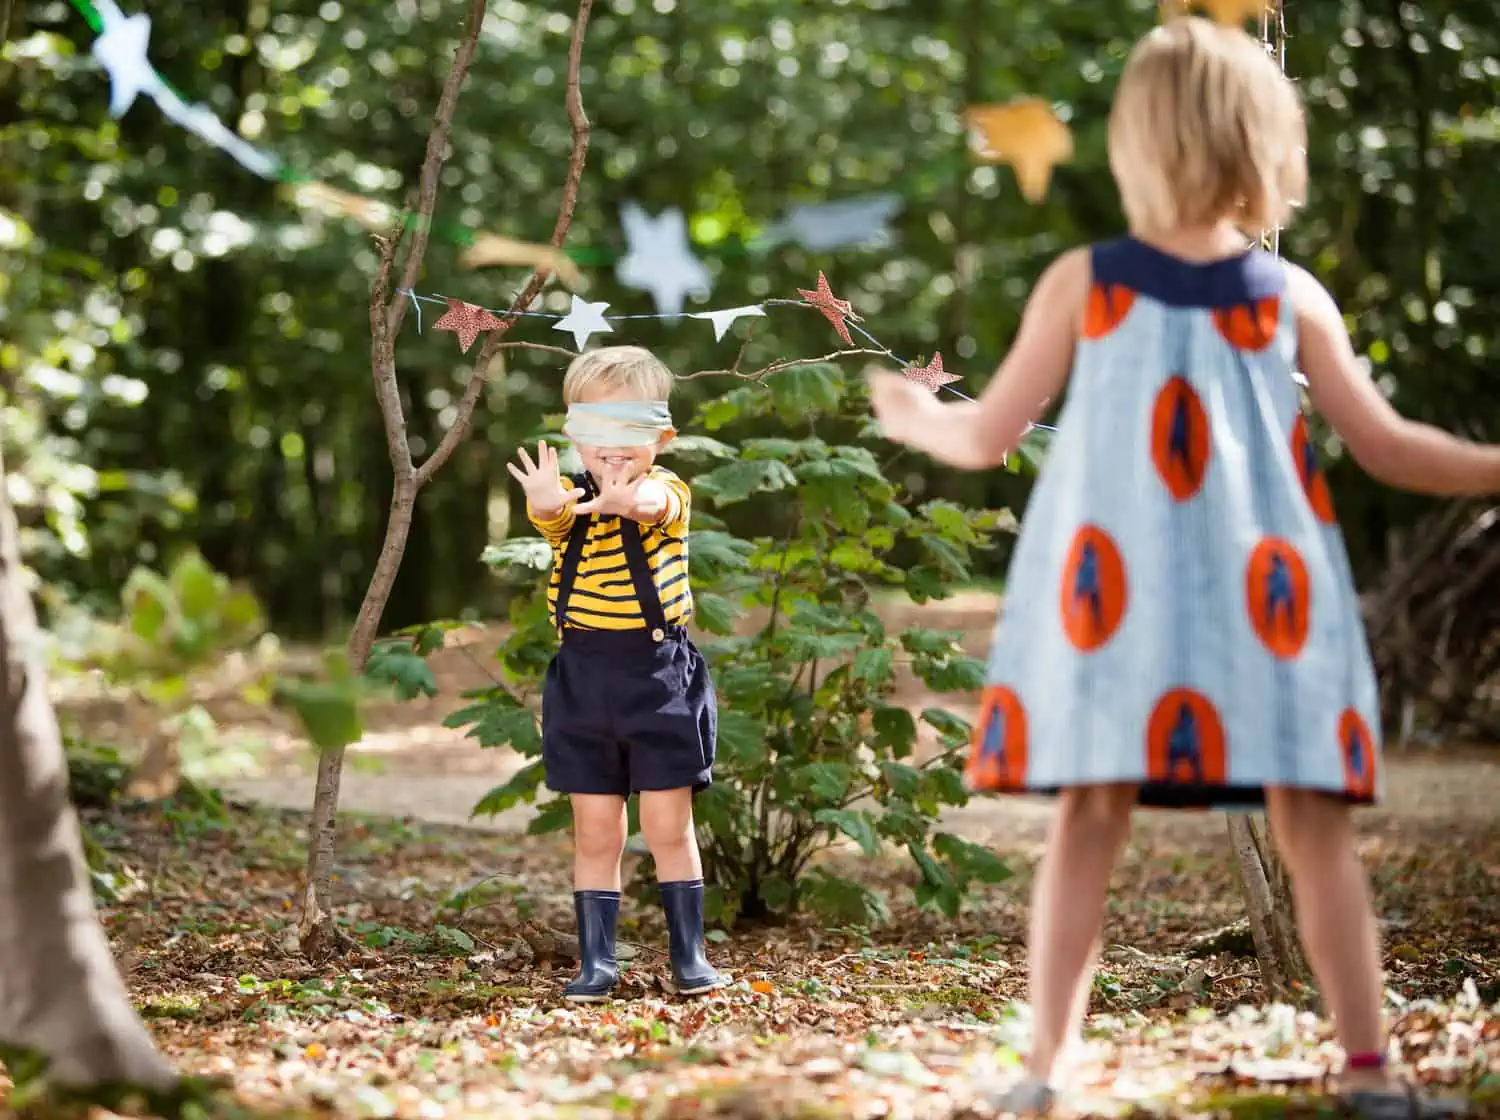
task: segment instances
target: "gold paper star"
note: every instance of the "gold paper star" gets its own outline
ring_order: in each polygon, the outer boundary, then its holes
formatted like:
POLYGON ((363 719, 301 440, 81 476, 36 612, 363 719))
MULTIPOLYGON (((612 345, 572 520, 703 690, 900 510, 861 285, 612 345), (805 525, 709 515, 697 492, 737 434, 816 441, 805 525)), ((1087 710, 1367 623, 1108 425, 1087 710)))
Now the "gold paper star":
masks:
POLYGON ((522 266, 551 271, 570 289, 577 289, 582 283, 582 276, 576 264, 564 253, 550 246, 519 241, 493 233, 481 232, 476 235, 472 245, 459 257, 459 264, 466 268, 482 268, 500 265, 522 266))
POLYGON ((462 352, 467 353, 480 333, 494 329, 502 325, 502 320, 480 306, 451 298, 447 298, 448 310, 433 325, 435 330, 453 331, 457 334, 462 352))
POLYGON ((862 322, 861 317, 853 311, 852 304, 848 301, 836 298, 831 291, 824 273, 820 270, 817 281, 817 288, 813 291, 797 289, 809 305, 817 309, 830 321, 838 335, 845 344, 852 346, 852 339, 845 321, 862 322))
POLYGON ((959 381, 962 377, 944 371, 941 353, 935 353, 926 366, 907 365, 903 371, 907 379, 924 387, 935 393, 944 385, 959 381))
POLYGON ((1259 19, 1269 10, 1274 10, 1275 0, 1160 0, 1159 9, 1163 20, 1186 14, 1196 8, 1201 8, 1209 13, 1216 22, 1225 26, 1242 26, 1247 19, 1259 19))
POLYGON ((1045 195, 1055 165, 1071 160, 1074 150, 1072 134, 1046 101, 1033 97, 1015 99, 1005 104, 973 106, 965 110, 964 119, 967 126, 979 132, 982 145, 978 153, 980 159, 1011 164, 1022 193, 1031 203, 1039 202, 1045 195))

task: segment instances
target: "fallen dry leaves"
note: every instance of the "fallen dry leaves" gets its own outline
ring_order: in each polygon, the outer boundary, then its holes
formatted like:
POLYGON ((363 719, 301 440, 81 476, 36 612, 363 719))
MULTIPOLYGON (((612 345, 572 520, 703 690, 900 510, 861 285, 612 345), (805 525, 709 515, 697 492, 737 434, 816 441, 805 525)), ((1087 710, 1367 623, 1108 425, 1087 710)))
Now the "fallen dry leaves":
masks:
MULTIPOLYGON (((230 1079, 239 1105, 274 1116, 768 1118, 981 1116, 979 1094, 1010 1077, 1025 1043, 1023 934, 1030 854, 1016 857, 1017 878, 977 899, 956 922, 899 908, 891 930, 825 930, 813 919, 719 935, 709 950, 737 981, 713 999, 685 1002, 666 996, 661 984, 663 929, 654 906, 627 902, 620 931, 625 976, 616 1003, 580 1009, 557 1001, 567 962, 532 952, 540 930, 567 929, 572 911, 563 840, 421 827, 399 821, 359 819, 347 824, 339 873, 346 927, 362 947, 354 956, 316 968, 282 949, 301 858, 302 815, 207 803, 92 816, 90 831, 119 863, 122 899, 104 912, 137 1000, 165 1048, 186 1072, 230 1079), (484 878, 461 916, 444 904, 484 878)), ((1227 853, 1157 838, 1132 847, 1119 871, 1074 1106, 1088 1115, 1285 1114, 1290 1095, 1314 1093, 1335 1055, 1325 1023, 1286 1007, 1260 1008, 1254 960, 1202 939, 1237 917, 1238 904, 1227 853)), ((1366 842, 1386 924, 1391 1010, 1402 1057, 1420 1081, 1484 1097, 1500 1086, 1500 900, 1495 893, 1496 831, 1471 825, 1383 822, 1366 842)), ((909 896, 908 870, 897 861, 861 861, 848 869, 892 892, 893 906, 909 896)), ((649 867, 630 866, 626 877, 649 877, 649 867)))

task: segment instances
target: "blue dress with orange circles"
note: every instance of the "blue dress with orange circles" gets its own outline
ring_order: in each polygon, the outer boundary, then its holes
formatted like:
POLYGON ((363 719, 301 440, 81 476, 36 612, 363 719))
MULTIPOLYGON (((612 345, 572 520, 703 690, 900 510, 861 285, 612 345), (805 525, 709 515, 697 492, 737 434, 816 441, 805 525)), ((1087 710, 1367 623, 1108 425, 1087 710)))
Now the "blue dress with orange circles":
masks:
POLYGON ((1309 788, 1368 804, 1381 795, 1377 687, 1347 557, 1294 379, 1297 333, 1282 263, 1260 250, 1212 263, 1184 262, 1130 238, 1092 247, 1092 283, 1067 397, 1049 455, 1031 496, 1010 570, 968 769, 970 785, 982 790, 1042 793, 1096 783, 1139 783, 1141 804, 1174 807, 1252 807, 1263 803, 1266 785, 1309 788))

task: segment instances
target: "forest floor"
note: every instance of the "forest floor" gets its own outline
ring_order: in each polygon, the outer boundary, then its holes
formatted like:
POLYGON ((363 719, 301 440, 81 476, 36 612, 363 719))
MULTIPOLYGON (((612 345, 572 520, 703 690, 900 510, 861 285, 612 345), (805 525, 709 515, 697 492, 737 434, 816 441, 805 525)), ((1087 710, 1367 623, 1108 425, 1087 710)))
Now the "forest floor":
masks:
MULTIPOLYGON (((244 772, 218 781, 230 800, 185 795, 153 806, 89 811, 89 832, 110 855, 118 897, 103 913, 137 1003, 184 1072, 227 1079, 239 1104, 263 1116, 732 1118, 736 1120, 979 1117, 982 1090, 1006 1083, 1026 1042, 1024 910, 1046 808, 1024 799, 982 800, 951 815, 947 827, 995 845, 1015 871, 1010 881, 977 891, 956 921, 912 908, 909 861, 836 850, 826 857, 889 895, 893 922, 875 931, 826 929, 810 918, 716 935, 709 952, 737 981, 714 998, 686 1003, 662 988, 664 934, 656 906, 627 903, 620 926, 625 979, 613 1004, 570 1008, 557 999, 568 969, 535 957, 520 933, 522 922, 572 927, 567 838, 525 836, 526 809, 469 827, 468 807, 519 763, 500 752, 482 752, 439 725, 463 689, 488 683, 486 633, 439 655, 440 697, 378 712, 345 777, 346 818, 338 861, 339 916, 360 947, 351 957, 313 967, 285 949, 305 850, 310 758, 285 725, 221 703, 215 713, 224 727, 255 723, 258 743, 244 772), (455 896, 485 879, 466 911, 455 896)), ((1115 885, 1085 1050, 1078 1056, 1071 1109, 1083 1115, 1316 1115, 1324 1075, 1337 1058, 1325 1023, 1283 1007, 1264 1007, 1254 961, 1235 943, 1204 953, 1199 941, 1239 917, 1240 902, 1220 815, 1142 814, 1115 885)), ((1435 1092, 1468 1095, 1477 1115, 1500 1115, 1500 762, 1477 750, 1391 756, 1389 804, 1357 818, 1384 925, 1389 1011, 1403 1067, 1435 1092)), ((993 606, 977 600, 926 611, 922 623, 964 631, 973 650, 983 650, 993 606)), ((70 718, 105 732, 108 713, 80 702, 65 706, 70 718)), ((649 863, 627 856, 626 881, 650 879, 649 863)), ((902 699, 917 707, 927 699, 908 687, 902 699)))

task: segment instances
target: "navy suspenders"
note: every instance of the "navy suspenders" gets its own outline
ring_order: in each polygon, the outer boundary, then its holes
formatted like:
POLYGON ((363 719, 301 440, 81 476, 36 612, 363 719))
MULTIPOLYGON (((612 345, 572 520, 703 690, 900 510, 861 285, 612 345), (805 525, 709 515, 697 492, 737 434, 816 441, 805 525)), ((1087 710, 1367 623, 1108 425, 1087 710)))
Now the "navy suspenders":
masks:
MULTIPOLYGON (((666 636, 667 624, 657 586, 643 547, 639 524, 628 518, 620 518, 619 533, 627 566, 646 627, 654 641, 661 642, 666 636)), ((560 638, 562 636, 567 607, 577 576, 578 567, 593 519, 592 515, 576 515, 563 556, 554 612, 554 620, 560 638)), ((597 489, 591 477, 585 472, 571 477, 573 486, 583 489, 587 499, 597 495, 597 489)))

